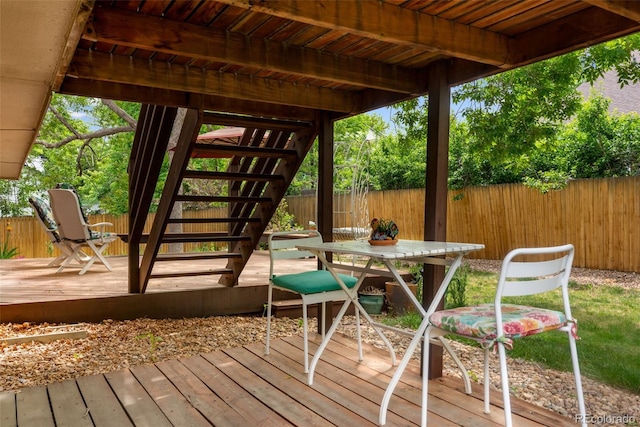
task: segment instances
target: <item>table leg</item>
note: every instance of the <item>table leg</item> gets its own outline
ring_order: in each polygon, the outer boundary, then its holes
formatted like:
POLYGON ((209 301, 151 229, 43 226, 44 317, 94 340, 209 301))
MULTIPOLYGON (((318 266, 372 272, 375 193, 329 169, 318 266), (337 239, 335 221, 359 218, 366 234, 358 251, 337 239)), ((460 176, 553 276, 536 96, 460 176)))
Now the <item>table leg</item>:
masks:
MULTIPOLYGON (((419 306, 423 319, 404 355, 386 390, 381 403, 379 418, 379 424, 383 426, 386 422, 386 415, 390 399, 405 369, 409 362, 414 351, 422 340, 427 328, 429 324, 429 316, 435 312, 440 301, 444 298, 444 294, 453 276, 460 265, 464 254, 459 254, 452 263, 429 307, 426 311, 421 305, 419 306)), ((390 264, 386 266, 391 270, 394 275, 398 275, 401 284, 404 283, 394 267, 390 264)), ((413 295, 405 284, 407 294, 411 297, 413 295)), ((415 296, 411 301, 417 302, 415 296)), ((453 351, 449 346, 448 351, 453 351)), ((429 346, 429 343, 424 344, 429 346)))
MULTIPOLYGON (((351 290, 347 287, 335 271, 329 264, 323 253, 317 253, 318 259, 326 266, 328 270, 348 295, 348 299, 343 304, 332 324, 314 355, 309 369, 308 378, 308 384, 312 386, 315 368, 322 354, 348 308, 349 304, 353 303, 357 314, 361 313, 381 338, 389 350, 392 361, 392 365, 395 366, 396 362, 395 352, 389 340, 383 333, 381 329, 376 326, 373 320, 359 302, 357 296, 357 292, 366 277, 365 272, 360 276, 355 286, 351 290)), ((360 361, 362 359, 362 352, 360 344, 360 333, 358 328, 359 350, 360 361)), ((370 259, 365 269, 369 269, 373 263, 373 259, 370 259)), ((359 322, 358 315, 355 321, 359 322)))

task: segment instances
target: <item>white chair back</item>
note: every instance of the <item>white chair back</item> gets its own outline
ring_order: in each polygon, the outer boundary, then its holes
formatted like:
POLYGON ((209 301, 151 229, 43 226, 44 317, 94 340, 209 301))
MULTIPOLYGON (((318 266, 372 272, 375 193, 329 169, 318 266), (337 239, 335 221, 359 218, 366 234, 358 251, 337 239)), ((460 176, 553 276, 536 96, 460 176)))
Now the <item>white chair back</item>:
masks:
POLYGON ((80 242, 90 239, 91 236, 82 214, 79 201, 76 195, 72 190, 64 189, 50 189, 49 192, 53 214, 57 224, 59 233, 63 239, 80 242))
POLYGON ((522 248, 511 251, 504 259, 496 293, 496 299, 506 296, 518 296, 531 295, 551 291, 559 287, 568 285, 574 253, 574 246, 568 245, 540 248, 522 248), (545 255, 555 255, 557 258, 538 261, 514 261, 517 257, 526 256, 543 256, 545 255))
POLYGON ((286 259, 301 259, 315 257, 313 253, 297 249, 295 245, 308 244, 315 244, 322 243, 323 239, 320 233, 316 230, 294 230, 296 231, 275 232, 270 235, 268 239, 268 246, 270 257, 270 279, 275 273, 275 261, 286 259))

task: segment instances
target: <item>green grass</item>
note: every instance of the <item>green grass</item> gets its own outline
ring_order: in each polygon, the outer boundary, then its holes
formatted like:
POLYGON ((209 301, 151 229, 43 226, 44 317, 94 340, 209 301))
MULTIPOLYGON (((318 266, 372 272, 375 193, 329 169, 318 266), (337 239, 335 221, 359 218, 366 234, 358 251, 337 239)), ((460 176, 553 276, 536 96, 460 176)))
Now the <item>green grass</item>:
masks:
MULTIPOLYGON (((578 285, 572 282, 570 286, 570 298, 573 317, 578 319, 578 334, 581 339, 577 342, 580 365, 582 375, 618 388, 625 389, 640 395, 640 290, 628 289, 611 286, 578 285)), ((565 371, 571 371, 571 361, 566 333, 552 332, 516 340, 512 349, 509 353, 510 357, 526 359, 539 363, 548 368, 565 371)), ((493 301, 497 275, 489 273, 470 270, 466 292, 467 306, 493 301)), ((533 296, 504 299, 509 303, 533 305, 563 310, 559 292, 533 296)), ((419 315, 402 319, 387 319, 391 323, 416 328, 420 321, 419 315)))

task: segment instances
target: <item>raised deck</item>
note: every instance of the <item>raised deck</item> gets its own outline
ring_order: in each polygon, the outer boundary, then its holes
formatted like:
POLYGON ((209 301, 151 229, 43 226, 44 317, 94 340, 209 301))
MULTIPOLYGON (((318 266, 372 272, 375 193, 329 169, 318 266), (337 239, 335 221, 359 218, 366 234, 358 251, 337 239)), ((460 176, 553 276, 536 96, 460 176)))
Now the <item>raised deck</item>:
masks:
MULTIPOLYGON (((160 318, 174 318, 251 313, 260 312, 267 299, 267 289, 269 269, 268 251, 255 251, 240 277, 238 287, 228 287, 217 284, 218 277, 208 276, 159 278, 151 280, 145 294, 128 294, 127 258, 123 256, 107 257, 114 270, 110 273, 103 265, 96 264, 82 276, 77 275, 79 268, 66 268, 60 273, 56 273, 56 267, 46 267, 52 259, 13 259, 0 261, 0 322, 59 322, 100 321, 107 318, 116 319, 128 319, 141 317, 160 318)), ((219 268, 226 260, 193 260, 188 264, 200 264, 199 268, 219 268)), ((293 272, 317 267, 316 260, 310 259, 291 266, 293 272)), ((158 267, 160 273, 163 267, 176 273, 176 265, 158 267)), ((276 294, 279 299, 290 298, 289 294, 276 294)), ((189 265, 182 265, 184 269, 194 268, 189 265)))

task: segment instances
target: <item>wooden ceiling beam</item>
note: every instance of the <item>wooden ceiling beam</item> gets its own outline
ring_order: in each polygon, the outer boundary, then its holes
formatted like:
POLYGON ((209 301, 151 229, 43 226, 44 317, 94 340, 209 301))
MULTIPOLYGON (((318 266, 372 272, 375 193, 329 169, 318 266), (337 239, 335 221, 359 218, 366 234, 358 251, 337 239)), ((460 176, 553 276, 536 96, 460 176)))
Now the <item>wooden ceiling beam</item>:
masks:
POLYGON ((353 94, 346 91, 303 85, 231 73, 222 73, 163 62, 90 51, 77 51, 70 72, 77 78, 150 87, 242 99, 270 103, 290 105, 330 111, 349 112, 353 111, 353 94))
POLYGON ((296 119, 304 121, 314 121, 317 117, 317 111, 312 109, 260 102, 253 100, 242 100, 219 96, 195 94, 181 91, 135 86, 131 85, 78 78, 65 80, 60 89, 60 93, 69 95, 93 97, 151 104, 155 104, 178 107, 243 114, 261 117, 274 117, 286 119, 296 119))
POLYGON ((219 2, 312 25, 359 35, 370 39, 426 49, 446 55, 499 66, 505 65, 508 58, 508 37, 472 26, 457 23, 449 20, 399 7, 393 4, 375 0, 345 1, 341 0, 306 1, 292 0, 219 0, 219 2))
POLYGON ((582 0, 587 3, 612 13, 640 22, 640 2, 636 0, 582 0))
POLYGON ((517 67, 583 48, 616 38, 624 36, 640 30, 640 24, 634 21, 616 14, 604 12, 598 7, 590 7, 572 15, 554 21, 531 30, 516 37, 512 42, 510 62, 517 67))
POLYGON ((374 61, 368 61, 358 58, 344 56, 264 39, 256 40, 238 33, 234 33, 110 8, 96 7, 82 37, 87 40, 110 43, 123 46, 212 61, 259 68, 316 79, 323 79, 341 84, 395 91, 410 94, 424 91, 425 78, 415 70, 374 61))

